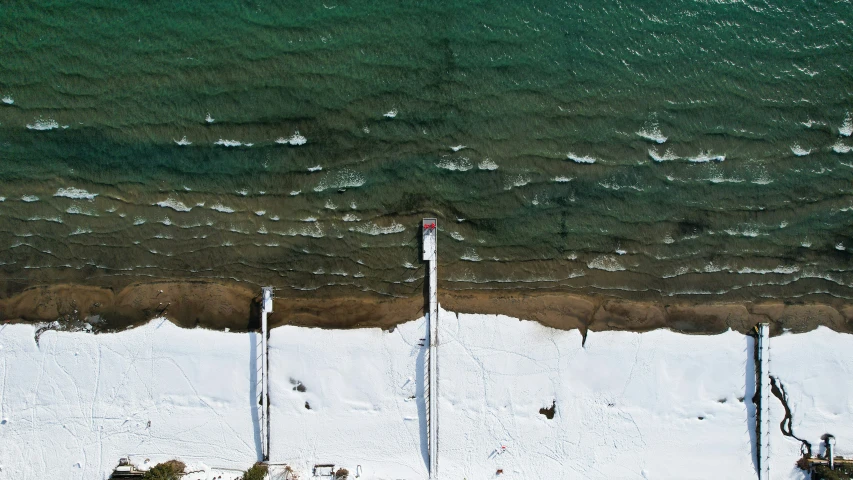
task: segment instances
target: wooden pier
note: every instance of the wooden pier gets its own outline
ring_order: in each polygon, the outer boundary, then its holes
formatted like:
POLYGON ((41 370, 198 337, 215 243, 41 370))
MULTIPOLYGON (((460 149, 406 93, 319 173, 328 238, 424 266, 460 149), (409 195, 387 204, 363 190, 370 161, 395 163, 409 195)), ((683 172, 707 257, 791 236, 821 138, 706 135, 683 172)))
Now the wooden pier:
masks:
POLYGON ((428 399, 427 404, 429 479, 436 480, 438 472, 438 381, 437 348, 439 343, 438 332, 439 308, 437 297, 437 220, 433 218, 425 218, 422 223, 423 241, 423 260, 427 262, 428 292, 428 304, 427 321, 429 330, 428 371, 429 382, 427 392, 428 399))

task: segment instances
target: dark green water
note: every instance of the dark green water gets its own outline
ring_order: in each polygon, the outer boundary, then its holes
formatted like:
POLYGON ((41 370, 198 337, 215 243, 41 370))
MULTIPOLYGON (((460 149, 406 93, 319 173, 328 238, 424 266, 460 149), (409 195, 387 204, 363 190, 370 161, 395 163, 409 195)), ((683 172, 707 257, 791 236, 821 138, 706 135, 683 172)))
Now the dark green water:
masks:
POLYGON ((443 288, 554 288, 707 298, 799 297, 817 294, 853 298, 853 166, 851 114, 853 110, 853 6, 849 2, 788 0, 779 2, 610 1, 558 2, 285 2, 114 2, 100 1, 11 1, 0 4, 0 245, 0 269, 6 293, 34 284, 70 281, 109 285, 163 278, 227 279, 323 292, 330 285, 394 295, 419 294, 424 272, 418 261, 419 219, 438 216, 440 273, 443 288), (308 142, 291 141, 297 130, 308 142))

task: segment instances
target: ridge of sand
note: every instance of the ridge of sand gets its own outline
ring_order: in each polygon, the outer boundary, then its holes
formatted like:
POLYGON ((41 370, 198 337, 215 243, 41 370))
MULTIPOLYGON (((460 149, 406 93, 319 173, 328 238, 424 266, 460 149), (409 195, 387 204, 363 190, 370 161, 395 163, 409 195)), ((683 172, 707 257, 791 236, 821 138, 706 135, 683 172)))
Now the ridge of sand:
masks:
MULTIPOLYGON (((662 328, 693 334, 715 334, 731 329, 747 334, 758 322, 770 322, 773 335, 783 331, 806 332, 823 325, 839 332, 853 333, 853 305, 838 301, 833 304, 776 301, 721 303, 635 301, 609 297, 545 291, 506 292, 484 291, 463 292, 439 290, 442 308, 459 313, 499 314, 538 322, 546 326, 564 330, 578 329, 582 332, 611 330, 646 331, 662 328)), ((142 324, 155 317, 167 317, 179 326, 187 328, 200 327, 218 330, 246 331, 257 328, 259 290, 243 285, 206 282, 175 281, 132 284, 118 291, 101 287, 65 284, 32 287, 0 301, 0 320, 7 322, 89 321, 97 331, 116 331, 142 324)), ((270 319, 270 326, 290 325, 340 329, 374 327, 389 329, 423 315, 424 301, 423 297, 395 298, 368 295, 314 296, 286 296, 286 292, 278 292, 270 319)))

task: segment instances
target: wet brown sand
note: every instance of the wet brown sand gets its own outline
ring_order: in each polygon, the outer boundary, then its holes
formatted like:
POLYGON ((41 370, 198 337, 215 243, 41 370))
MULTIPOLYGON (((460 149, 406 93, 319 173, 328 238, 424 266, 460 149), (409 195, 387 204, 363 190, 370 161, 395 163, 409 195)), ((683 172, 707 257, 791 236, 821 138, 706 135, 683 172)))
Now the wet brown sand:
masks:
MULTIPOLYGON (((707 304, 634 301, 602 296, 586 296, 557 292, 520 292, 512 293, 439 291, 442 308, 461 313, 500 314, 538 322, 549 327, 567 330, 578 328, 581 332, 611 330, 644 331, 662 328, 693 334, 715 334, 731 329, 748 334, 757 322, 770 322, 774 335, 786 330, 797 332, 808 331, 823 325, 840 332, 853 333, 853 305, 839 301, 833 304, 781 302, 707 304)), ((142 324, 155 317, 164 316, 185 328, 200 327, 219 330, 244 331, 258 328, 258 290, 244 285, 186 281, 180 282, 138 283, 119 289, 67 284, 34 287, 0 300, 0 319, 4 322, 90 322, 96 331, 117 331, 142 324)), ((386 329, 423 316, 424 297, 402 298, 379 298, 366 294, 362 296, 290 296, 278 291, 270 321, 271 326, 292 325, 326 328, 353 328, 376 327, 386 329)))

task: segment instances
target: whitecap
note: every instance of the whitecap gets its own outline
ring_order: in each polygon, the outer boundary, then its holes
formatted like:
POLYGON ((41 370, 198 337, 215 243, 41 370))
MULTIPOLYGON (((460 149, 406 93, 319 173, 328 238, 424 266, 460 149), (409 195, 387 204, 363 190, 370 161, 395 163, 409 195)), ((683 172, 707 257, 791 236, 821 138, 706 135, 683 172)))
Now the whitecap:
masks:
POLYGON ((72 214, 76 214, 90 216, 98 216, 96 212, 82 209, 79 205, 72 205, 66 209, 66 213, 72 214))
POLYGON ((848 112, 844 121, 839 129, 839 134, 846 137, 850 137, 853 132, 853 119, 851 119, 851 114, 848 112))
POLYGON ((171 226, 172 224, 172 222, 170 218, 169 217, 165 217, 164 219, 160 221, 160 223, 166 226, 171 226))
POLYGON ((588 262, 587 266, 592 269, 598 269, 612 272, 619 271, 624 271, 625 267, 620 264, 616 257, 609 255, 602 255, 588 262))
POLYGON ((294 190, 289 193, 290 196, 296 196, 300 194, 301 192, 301 190, 294 190))
POLYGON ((440 168, 452 171, 462 171, 462 172, 470 170, 473 168, 473 163, 466 156, 461 158, 455 159, 446 158, 437 163, 436 166, 440 168))
POLYGON ((254 212, 256 216, 262 216, 266 214, 266 211, 264 210, 259 210, 254 212))
POLYGON ((39 197, 38 197, 34 195, 24 195, 21 197, 21 201, 29 203, 39 201, 39 197))
POLYGON ((235 210, 220 203, 219 203, 209 206, 208 208, 212 210, 217 211, 223 213, 233 213, 236 211, 235 210))
POLYGON ((247 189, 240 189, 242 190, 237 190, 236 193, 242 196, 247 196, 249 192, 248 191, 247 189))
POLYGON ((68 235, 70 236, 79 235, 92 233, 93 232, 91 229, 80 227, 79 226, 75 229, 76 230, 68 235))
POLYGON ((357 208, 357 203, 356 205, 355 201, 351 201, 350 208, 354 210, 358 209, 357 208))
POLYGON ((360 221, 360 219, 357 215, 350 213, 348 213, 343 216, 342 220, 345 222, 355 222, 360 221))
POLYGON ((526 186, 531 180, 525 176, 521 174, 517 175, 508 177, 505 180, 505 190, 511 190, 512 188, 526 186))
POLYGON ((591 156, 578 156, 571 152, 567 153, 567 158, 577 163, 584 164, 591 164, 596 163, 597 159, 591 156))
POLYGON ((844 144, 842 140, 839 139, 832 147, 833 152, 841 154, 849 153, 853 148, 853 147, 844 144))
POLYGON ((331 210, 335 210, 338 208, 331 199, 328 199, 325 203, 324 208, 331 210))
POLYGON ((791 274, 799 272, 800 268, 796 266, 789 266, 781 265, 771 269, 759 269, 747 267, 744 267, 737 270, 737 273, 742 274, 768 274, 772 273, 779 274, 791 274))
POLYGON ((396 109, 392 109, 384 114, 384 117, 389 118, 394 118, 397 116, 398 112, 398 110, 396 109))
POLYGON ((56 120, 52 119, 48 119, 38 118, 33 123, 25 125, 27 128, 32 130, 43 131, 55 129, 60 126, 56 120))
POLYGON ((456 232, 451 232, 450 235, 452 239, 459 241, 463 241, 464 239, 464 238, 460 233, 456 232))
POLYGON ((464 145, 459 145, 455 146, 451 146, 450 148, 452 151, 457 152, 463 149, 468 148, 464 145))
POLYGON ((365 184, 365 177, 360 173, 350 169, 343 169, 339 171, 326 174, 314 188, 314 192, 321 192, 327 189, 340 189, 360 187, 365 184))
POLYGON ((841 251, 847 250, 846 249, 846 247, 842 244, 844 243, 839 243, 835 245, 835 249, 841 251))
POLYGON ((459 258, 464 261, 478 262, 482 260, 480 256, 479 256, 474 249, 470 248, 459 258))
POLYGON ((142 217, 136 216, 134 219, 133 225, 138 226, 146 223, 146 219, 145 219, 142 217))
POLYGON ((63 223, 62 219, 58 217, 45 217, 36 216, 26 219, 29 221, 47 221, 57 223, 63 223))
POLYGON ((14 101, 12 97, 7 95, 5 96, 3 96, 1 100, 3 104, 10 105, 14 104, 14 101))
POLYGON ((216 120, 211 116, 210 112, 208 112, 205 118, 205 121, 208 123, 212 123, 216 120))
POLYGON ((301 220, 301 221, 310 223, 317 222, 317 218, 315 217, 307 217, 302 219, 301 220))
POLYGON ((487 158, 479 163, 478 165, 478 169, 483 170, 491 171, 496 170, 499 168, 497 164, 493 161, 487 158))
POLYGON ((803 148, 798 144, 793 144, 790 148, 793 154, 797 156, 804 156, 808 155, 813 152, 811 148, 807 150, 803 148))
MULTIPOLYGON (((228 147, 234 147, 243 146, 244 144, 241 142, 236 140, 220 139, 213 144, 228 147)), ((246 147, 247 146, 252 146, 252 144, 245 144, 246 147)))
POLYGON ((278 144, 288 144, 292 146, 299 146, 303 145, 307 143, 307 138, 300 134, 300 133, 297 129, 292 136, 286 138, 282 136, 274 141, 278 144))
POLYGON ((268 232, 266 228, 262 225, 257 231, 257 233, 262 234, 267 234, 268 232))
POLYGON ((375 236, 380 235, 400 233, 406 230, 404 226, 394 221, 391 226, 384 227, 371 223, 364 224, 350 229, 352 231, 375 236))
POLYGON ((639 130, 636 134, 645 139, 661 144, 665 143, 668 139, 668 137, 664 136, 659 129, 658 125, 654 124, 648 129, 643 128, 639 130))
POLYGON ((751 227, 746 227, 742 230, 734 229, 725 229, 724 232, 732 236, 740 236, 752 238, 759 237, 760 233, 758 229, 750 226, 751 227))
POLYGON ((85 190, 72 187, 68 187, 66 188, 59 188, 53 196, 56 197, 64 197, 74 199, 85 199, 91 201, 99 195, 96 193, 91 193, 85 190))
POLYGON ((573 178, 564 176, 557 176, 552 179, 553 182, 560 183, 567 183, 573 180, 573 178))
POLYGON ((6 199, 6 197, 4 197, 0 196, 0 202, 4 202, 6 199))
POLYGON ((663 242, 665 244, 670 244, 674 243, 674 241, 673 237, 669 234, 668 234, 664 237, 663 242))
POLYGON ((193 143, 189 141, 188 140, 186 136, 183 136, 182 139, 178 140, 173 140, 177 145, 184 146, 190 145, 193 143))
POLYGON ((655 149, 649 149, 648 152, 650 156, 655 162, 674 161, 680 158, 672 152, 671 149, 666 149, 665 153, 661 157, 655 149))
POLYGON ((315 172, 320 171, 322 170, 322 166, 318 165, 315 165, 317 166, 307 168, 308 171, 311 172, 315 172))
POLYGON ((702 151, 696 156, 687 158, 688 161, 696 163, 707 163, 713 161, 721 162, 725 160, 725 155, 714 155, 709 151, 702 151))
POLYGON ((188 207, 183 203, 171 197, 167 199, 156 203, 154 205, 165 208, 170 208, 176 211, 183 212, 187 212, 192 210, 192 207, 188 207))

